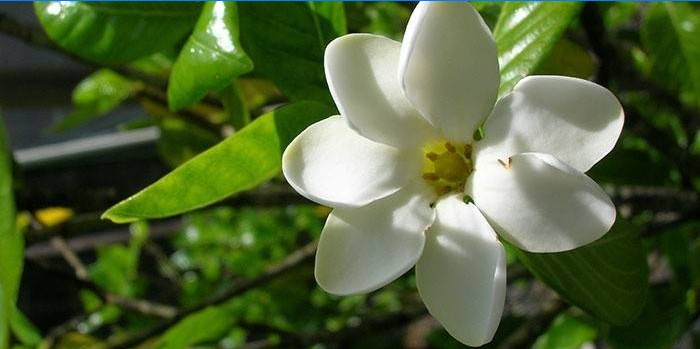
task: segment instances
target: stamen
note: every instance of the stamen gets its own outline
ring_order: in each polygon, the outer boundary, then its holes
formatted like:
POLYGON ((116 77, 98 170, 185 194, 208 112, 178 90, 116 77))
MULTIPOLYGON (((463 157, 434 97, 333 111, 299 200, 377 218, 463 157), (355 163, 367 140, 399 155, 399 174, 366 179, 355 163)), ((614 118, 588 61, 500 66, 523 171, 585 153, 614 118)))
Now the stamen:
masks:
POLYGON ((460 142, 450 142, 446 138, 426 145, 423 149, 423 154, 424 158, 421 176, 425 181, 434 191, 439 197, 451 193, 460 193, 464 191, 465 183, 473 171, 473 162, 471 158, 473 149, 471 145, 460 142))
POLYGON ((470 144, 466 144, 464 147, 464 154, 468 159, 471 155, 472 151, 472 146, 470 144))
POLYGON ((511 159, 509 158, 504 161, 505 160, 498 159, 498 161, 505 169, 509 169, 511 164, 511 159))
POLYGON ((437 190, 439 196, 440 195, 444 195, 452 191, 452 187, 450 186, 443 186, 437 190))
POLYGON ((430 181, 435 181, 439 180, 439 176, 437 174, 433 173, 426 173, 422 175, 423 179, 430 181))

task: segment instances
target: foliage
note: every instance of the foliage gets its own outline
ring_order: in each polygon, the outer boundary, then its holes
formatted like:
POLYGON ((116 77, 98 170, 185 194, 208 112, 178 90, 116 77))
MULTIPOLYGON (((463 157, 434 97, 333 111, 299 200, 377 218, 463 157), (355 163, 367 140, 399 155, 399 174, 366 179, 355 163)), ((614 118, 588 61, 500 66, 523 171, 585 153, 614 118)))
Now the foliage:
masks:
POLYGON ((20 231, 15 223, 15 208, 12 190, 12 166, 10 153, 4 125, 0 115, 0 252, 0 307, 0 348, 6 347, 9 342, 9 321, 15 311, 14 305, 17 295, 22 268, 23 241, 20 231))
MULTIPOLYGON (((394 348, 413 340, 437 348, 461 348, 447 333, 425 321, 412 273, 369 295, 334 297, 317 288, 308 254, 280 274, 274 272, 319 236, 329 209, 312 205, 292 192, 280 176, 282 150, 308 125, 337 113, 325 80, 323 57, 326 44, 347 32, 369 32, 401 40, 413 3, 254 2, 156 3, 36 2, 33 8, 52 48, 97 68, 73 89, 73 110, 49 130, 56 133, 75 128, 130 104, 142 107, 144 117, 121 126, 124 131, 148 126, 159 129, 158 158, 173 171, 136 193, 115 190, 89 212, 72 211, 69 220, 50 226, 24 212, 21 199, 31 191, 14 170, 5 134, 0 123, 0 348, 45 348, 118 347, 124 343, 143 348, 236 348, 241 347, 394 348), (105 244, 76 256, 87 272, 77 284, 82 314, 64 330, 59 322, 46 329, 36 315, 16 305, 23 256, 22 220, 29 221, 28 241, 39 244, 54 236, 70 240, 77 230, 87 240, 90 232, 109 223, 84 218, 99 214, 115 223, 133 223, 121 233, 129 242, 105 244)), ((509 287, 507 311, 491 347, 576 348, 595 342, 614 348, 671 348, 681 337, 696 334, 700 286, 700 197, 700 34, 700 6, 687 3, 505 3, 474 3, 495 35, 499 56, 502 95, 528 74, 553 74, 575 76, 599 82, 613 91, 625 107, 626 124, 617 147, 588 173, 608 191, 618 207, 618 220, 610 233, 594 244, 563 253, 535 254, 509 247, 509 287)), ((75 261, 50 269, 53 260, 43 265, 52 272, 76 269, 75 261)), ((129 170, 134 179, 141 175, 138 168, 129 170)))

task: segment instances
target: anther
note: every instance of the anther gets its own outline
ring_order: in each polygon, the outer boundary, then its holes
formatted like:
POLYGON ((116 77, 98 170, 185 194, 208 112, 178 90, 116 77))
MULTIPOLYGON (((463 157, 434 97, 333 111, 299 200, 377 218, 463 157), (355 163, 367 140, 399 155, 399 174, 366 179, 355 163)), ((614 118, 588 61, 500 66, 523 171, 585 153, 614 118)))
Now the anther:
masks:
POLYGON ((438 159, 439 155, 433 152, 430 152, 425 155, 425 157, 434 162, 435 161, 438 159))
POLYGON ((444 195, 452 191, 452 187, 448 186, 444 186, 438 189, 438 195, 444 195))
POLYGON ((509 157, 508 159, 504 161, 505 160, 498 159, 498 161, 505 169, 509 169, 511 165, 511 160, 509 157))
POLYGON ((464 146, 464 154, 466 157, 470 157, 472 152, 472 146, 469 144, 468 144, 464 146))
POLYGON ((439 177, 434 173, 426 173, 422 175, 423 179, 430 181, 435 181, 439 180, 439 177))
POLYGON ((450 143, 451 142, 446 142, 445 144, 445 148, 450 152, 456 152, 456 150, 455 146, 450 143))

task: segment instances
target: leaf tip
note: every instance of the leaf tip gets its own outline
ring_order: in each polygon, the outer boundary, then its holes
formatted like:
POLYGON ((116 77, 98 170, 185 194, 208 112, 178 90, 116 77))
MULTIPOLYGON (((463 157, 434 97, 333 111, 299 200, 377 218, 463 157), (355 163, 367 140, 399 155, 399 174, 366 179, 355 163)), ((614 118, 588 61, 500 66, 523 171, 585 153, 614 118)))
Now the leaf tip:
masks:
POLYGON ((103 220, 109 220, 113 222, 118 224, 129 223, 139 220, 138 218, 121 213, 119 209, 120 205, 118 204, 105 211, 100 218, 103 220))

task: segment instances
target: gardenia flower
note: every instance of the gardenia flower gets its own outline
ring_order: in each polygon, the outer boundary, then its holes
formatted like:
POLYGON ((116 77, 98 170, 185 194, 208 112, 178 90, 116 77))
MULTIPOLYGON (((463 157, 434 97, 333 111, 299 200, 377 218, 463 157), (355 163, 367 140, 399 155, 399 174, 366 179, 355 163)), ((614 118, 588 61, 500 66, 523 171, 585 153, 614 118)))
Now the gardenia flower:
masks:
POLYGON ((499 84, 499 68, 494 38, 476 10, 467 3, 419 3, 409 21, 402 44, 379 35, 349 34, 330 42, 325 53, 326 78, 340 113, 311 125, 294 139, 283 154, 283 172, 292 187, 307 198, 333 208, 321 233, 314 274, 319 285, 328 292, 340 295, 370 292, 394 280, 415 265, 418 290, 429 312, 459 341, 476 347, 492 340, 504 307, 506 284, 505 252, 499 237, 520 248, 531 252, 554 252, 570 250, 596 240, 610 230, 616 215, 614 205, 604 191, 584 173, 612 149, 621 131, 624 116, 620 103, 610 91, 589 81, 562 76, 535 76, 522 79, 511 92, 496 102, 499 84), (483 121, 483 138, 475 142, 474 136, 483 121))

